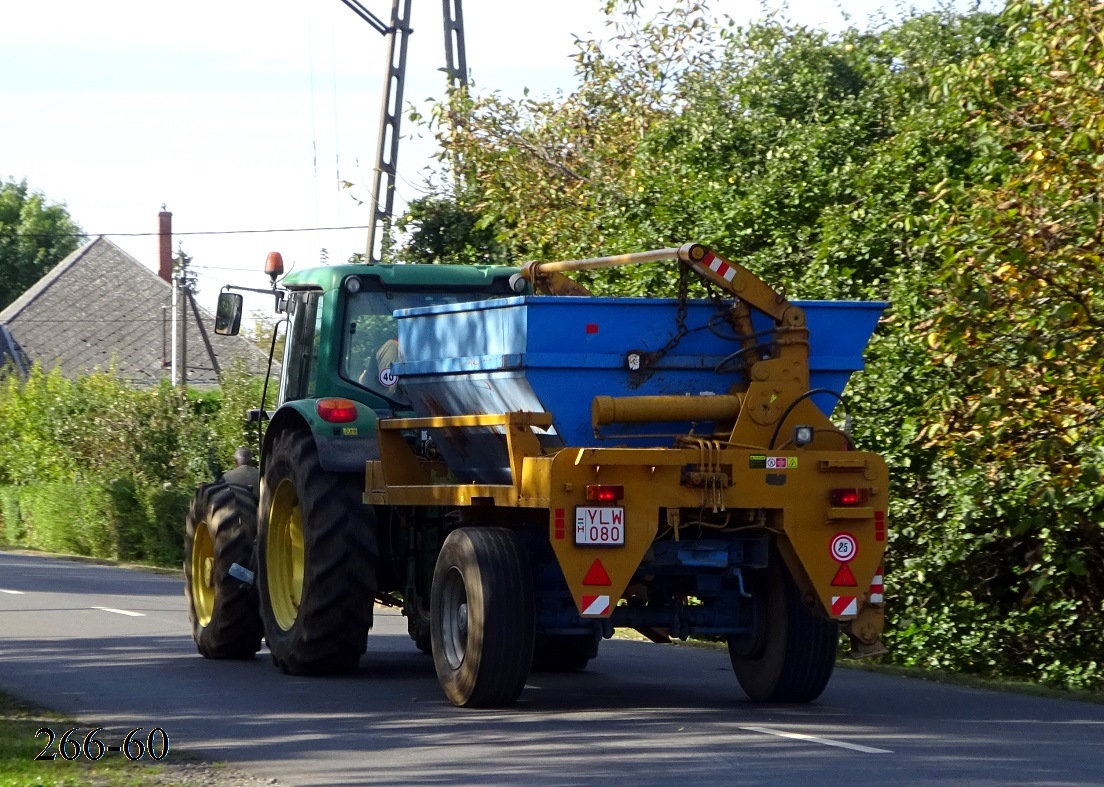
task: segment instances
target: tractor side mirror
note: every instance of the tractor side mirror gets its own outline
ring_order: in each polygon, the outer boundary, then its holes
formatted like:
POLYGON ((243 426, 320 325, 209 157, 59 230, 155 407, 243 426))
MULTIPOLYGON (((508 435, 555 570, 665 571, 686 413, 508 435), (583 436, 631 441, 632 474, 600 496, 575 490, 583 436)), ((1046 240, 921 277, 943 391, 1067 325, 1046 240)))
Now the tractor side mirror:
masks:
POLYGON ((215 333, 221 335, 235 335, 239 333, 243 309, 243 296, 237 293, 221 292, 218 299, 215 321, 215 333))

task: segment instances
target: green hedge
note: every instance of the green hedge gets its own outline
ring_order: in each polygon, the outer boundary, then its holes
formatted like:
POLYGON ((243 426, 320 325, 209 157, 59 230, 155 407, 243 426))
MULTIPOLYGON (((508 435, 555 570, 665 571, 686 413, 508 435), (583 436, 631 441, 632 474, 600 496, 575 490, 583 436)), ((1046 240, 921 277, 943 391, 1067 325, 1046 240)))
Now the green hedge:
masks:
POLYGON ((174 565, 181 562, 184 519, 196 484, 213 479, 221 467, 229 466, 236 447, 255 443, 256 433, 245 428, 245 409, 259 404, 261 382, 237 368, 224 374, 221 387, 214 391, 181 391, 166 384, 146 389, 133 388, 120 381, 110 370, 68 379, 55 370, 47 373, 36 366, 25 380, 0 370, 0 543, 56 552, 174 565))
POLYGON ((131 479, 118 479, 107 483, 76 481, 60 481, 0 487, 0 540, 10 545, 45 551, 112 559, 147 562, 159 565, 179 565, 182 559, 184 520, 192 495, 192 489, 164 489, 141 487, 131 479))

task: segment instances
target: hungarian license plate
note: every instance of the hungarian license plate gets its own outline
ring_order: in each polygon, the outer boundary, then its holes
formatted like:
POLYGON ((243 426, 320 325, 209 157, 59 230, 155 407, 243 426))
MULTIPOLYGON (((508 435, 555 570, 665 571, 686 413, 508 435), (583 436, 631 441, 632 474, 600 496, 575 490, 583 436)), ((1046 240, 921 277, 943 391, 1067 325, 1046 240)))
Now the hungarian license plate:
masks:
POLYGON ((580 545, 611 546, 624 545, 625 529, 624 507, 577 506, 575 514, 575 544, 580 545))

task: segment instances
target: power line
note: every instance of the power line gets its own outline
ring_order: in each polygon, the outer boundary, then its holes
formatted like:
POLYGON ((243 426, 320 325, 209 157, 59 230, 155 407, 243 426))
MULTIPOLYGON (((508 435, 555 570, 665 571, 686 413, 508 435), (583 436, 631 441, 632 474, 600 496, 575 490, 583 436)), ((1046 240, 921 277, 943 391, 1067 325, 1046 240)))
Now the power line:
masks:
MULTIPOLYGON (((368 229, 368 225, 356 225, 352 226, 290 228, 268 229, 254 229, 211 231, 172 232, 173 236, 195 236, 280 233, 355 230, 368 229)), ((86 232, 74 233, 30 233, 10 232, 0 227, 0 234, 12 237, 46 238, 65 237, 146 237, 159 236, 161 232, 131 232, 95 233, 86 232)))

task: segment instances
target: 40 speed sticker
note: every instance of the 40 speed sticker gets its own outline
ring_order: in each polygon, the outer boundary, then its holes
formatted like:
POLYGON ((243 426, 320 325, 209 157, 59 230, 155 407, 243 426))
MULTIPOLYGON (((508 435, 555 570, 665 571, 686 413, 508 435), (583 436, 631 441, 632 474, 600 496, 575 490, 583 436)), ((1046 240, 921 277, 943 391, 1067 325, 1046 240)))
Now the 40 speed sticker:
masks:
POLYGON ((854 559, 857 554, 858 549, 857 542, 854 536, 845 532, 841 532, 836 534, 832 539, 830 545, 830 549, 832 557, 839 562, 848 562, 854 559))

